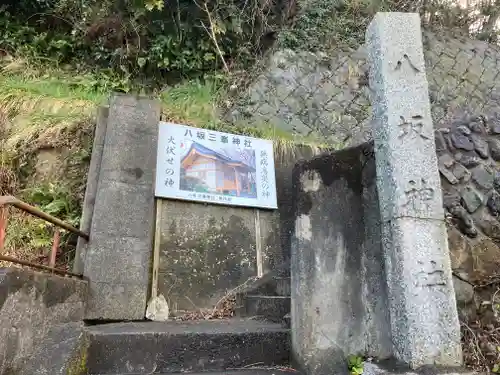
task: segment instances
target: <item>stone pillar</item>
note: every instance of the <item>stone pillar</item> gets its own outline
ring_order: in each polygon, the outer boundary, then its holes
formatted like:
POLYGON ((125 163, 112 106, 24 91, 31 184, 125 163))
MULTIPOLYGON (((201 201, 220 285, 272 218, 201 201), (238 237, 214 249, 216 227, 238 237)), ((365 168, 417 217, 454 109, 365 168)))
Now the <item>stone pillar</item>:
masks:
POLYGON ((453 287, 441 190, 434 139, 434 134, 425 68, 419 15, 410 13, 378 13, 367 30, 367 40, 370 63, 370 82, 373 98, 373 134, 375 145, 379 206, 381 211, 383 244, 387 279, 391 327, 394 355, 414 368, 429 364, 453 366, 462 364, 459 323, 453 287))
POLYGON ((149 287, 152 248, 154 232, 154 190, 157 146, 158 124, 160 117, 160 106, 158 102, 149 99, 120 95, 111 98, 103 148, 97 188, 85 263, 84 276, 88 277, 90 289, 85 319, 126 320, 144 320, 149 287))

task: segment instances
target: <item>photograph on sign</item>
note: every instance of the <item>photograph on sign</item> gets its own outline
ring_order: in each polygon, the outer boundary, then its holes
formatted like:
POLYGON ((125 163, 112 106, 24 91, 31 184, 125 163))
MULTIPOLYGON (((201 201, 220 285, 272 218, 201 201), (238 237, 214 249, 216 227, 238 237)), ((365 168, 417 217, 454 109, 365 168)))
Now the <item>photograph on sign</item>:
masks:
POLYGON ((161 122, 159 126, 158 154, 155 196, 160 197, 181 199, 231 205, 270 208, 277 208, 275 178, 273 146, 272 141, 232 134, 213 131, 171 123, 161 122))

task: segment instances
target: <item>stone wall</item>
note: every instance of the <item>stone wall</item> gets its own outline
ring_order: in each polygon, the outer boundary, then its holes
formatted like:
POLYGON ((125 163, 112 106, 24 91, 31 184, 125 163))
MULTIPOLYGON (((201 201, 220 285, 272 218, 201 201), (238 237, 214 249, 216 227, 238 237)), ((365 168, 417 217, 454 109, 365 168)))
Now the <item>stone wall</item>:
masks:
POLYGON ((367 77, 366 50, 362 46, 358 51, 350 52, 341 51, 333 56, 303 51, 280 50, 269 57, 268 65, 236 102, 227 115, 230 121, 244 121, 254 126, 274 126, 289 133, 316 138, 322 142, 327 141, 340 147, 350 143, 359 143, 368 138, 370 118, 370 103, 367 77))
POLYGON ((294 196, 295 208, 295 234, 292 247, 291 276, 292 339, 295 358, 308 374, 324 374, 343 373, 347 367, 344 361, 347 356, 356 353, 381 359, 389 357, 392 352, 387 301, 385 273, 381 242, 381 222, 376 184, 376 175, 372 144, 364 144, 357 147, 321 156, 299 164, 294 173, 296 188, 294 196))
MULTIPOLYGON (((18 268, 1 268, 0 273, 0 374, 14 374, 21 373, 23 367, 44 344, 42 344, 48 336, 63 325, 81 321, 84 313, 84 306, 87 290, 87 283, 83 281, 46 274, 18 268)), ((59 334, 59 344, 63 345, 63 340, 59 334)))
MULTIPOLYGON (((317 137, 322 143, 326 139, 333 144, 344 146, 358 144, 370 139, 371 130, 370 123, 371 113, 366 46, 361 46, 356 51, 339 51, 334 55, 286 50, 280 50, 271 55, 267 65, 235 102, 228 114, 229 119, 235 121, 246 121, 256 126, 272 125, 295 134, 317 137)), ((500 97, 500 47, 480 41, 424 32, 424 49, 434 123, 438 126, 447 124, 453 116, 467 112, 472 113, 479 110, 488 115, 499 112, 497 103, 500 97)))
POLYGON ((498 274, 500 263, 500 222, 498 221, 500 212, 500 170, 498 162, 500 158, 500 119, 496 117, 488 117, 477 115, 453 120, 449 126, 445 126, 436 131, 436 143, 443 190, 444 205, 447 211, 448 235, 452 267, 456 276, 455 287, 459 303, 466 304, 472 301, 473 293, 472 286, 485 284, 498 274))

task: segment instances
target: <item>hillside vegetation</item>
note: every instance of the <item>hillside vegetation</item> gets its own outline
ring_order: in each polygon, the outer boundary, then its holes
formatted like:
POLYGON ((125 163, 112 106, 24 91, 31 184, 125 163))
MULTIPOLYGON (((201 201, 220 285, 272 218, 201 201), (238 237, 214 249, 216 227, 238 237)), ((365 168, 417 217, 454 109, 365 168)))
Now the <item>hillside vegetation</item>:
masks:
MULTIPOLYGON (((174 0, 168 3, 162 0, 6 0, 0 7, 0 195, 12 194, 40 207, 46 212, 78 225, 92 143, 95 109, 104 104, 112 91, 147 94, 162 100, 164 119, 206 127, 276 139, 283 150, 292 142, 309 142, 276 130, 272 124, 261 124, 258 129, 242 123, 226 123, 219 114, 232 106, 232 95, 241 92, 267 54, 278 48, 320 50, 331 54, 357 46, 363 41, 366 25, 378 10, 421 11, 426 27, 453 28, 493 42, 498 39, 493 26, 500 15, 495 1, 486 2, 471 11, 455 6, 448 1, 362 0, 174 0)), ((5 253, 29 260, 43 260, 50 245, 51 231, 44 223, 15 212, 10 219, 5 253)), ((68 266, 73 256, 74 240, 66 235, 59 260, 62 266, 68 266)))

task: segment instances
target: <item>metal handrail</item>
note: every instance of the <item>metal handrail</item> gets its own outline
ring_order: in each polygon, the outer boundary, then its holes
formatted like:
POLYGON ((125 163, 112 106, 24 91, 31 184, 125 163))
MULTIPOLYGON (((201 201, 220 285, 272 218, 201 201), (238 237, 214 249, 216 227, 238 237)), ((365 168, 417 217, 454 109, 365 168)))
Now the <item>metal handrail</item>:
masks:
POLYGON ((12 196, 0 196, 0 207, 4 206, 9 205, 13 206, 53 224, 64 229, 80 236, 87 240, 89 239, 89 235, 79 230, 57 218, 45 213, 39 209, 24 202, 12 196))
POLYGON ((3 250, 4 245, 8 218, 7 213, 7 206, 12 206, 55 225, 57 227, 54 231, 53 244, 49 260, 49 265, 47 266, 21 260, 0 254, 0 260, 6 261, 49 271, 56 273, 78 277, 82 277, 82 275, 73 273, 65 270, 55 268, 56 257, 60 239, 60 234, 59 227, 77 235, 89 241, 89 235, 77 229, 69 224, 42 211, 41 210, 22 201, 13 196, 0 196, 0 251, 3 250))

